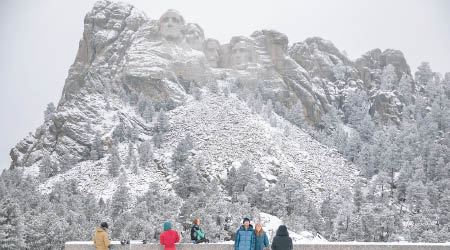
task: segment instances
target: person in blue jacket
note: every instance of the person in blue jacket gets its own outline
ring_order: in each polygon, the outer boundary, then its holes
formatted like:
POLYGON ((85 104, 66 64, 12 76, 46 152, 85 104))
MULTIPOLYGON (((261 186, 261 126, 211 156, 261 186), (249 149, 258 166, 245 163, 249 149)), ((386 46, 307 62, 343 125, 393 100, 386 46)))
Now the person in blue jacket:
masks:
POLYGON ((250 219, 246 218, 244 218, 243 223, 243 225, 237 230, 235 238, 235 250, 255 250, 255 236, 254 232, 253 227, 250 223, 250 219))
POLYGON ((262 225, 261 223, 257 223, 255 226, 255 250, 262 250, 266 248, 269 248, 269 241, 267 236, 262 227, 262 225))

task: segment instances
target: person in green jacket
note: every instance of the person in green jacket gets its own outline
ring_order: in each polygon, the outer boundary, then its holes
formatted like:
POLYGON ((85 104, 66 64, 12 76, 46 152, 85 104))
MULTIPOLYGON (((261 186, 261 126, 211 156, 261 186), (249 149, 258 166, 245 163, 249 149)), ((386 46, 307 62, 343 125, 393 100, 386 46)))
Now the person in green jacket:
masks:
POLYGON ((262 250, 266 248, 269 248, 269 241, 267 236, 262 227, 262 225, 261 223, 257 223, 255 226, 255 250, 262 250))
POLYGON ((209 243, 209 240, 207 239, 206 238, 202 228, 200 226, 200 219, 197 218, 193 220, 193 224, 191 228, 191 239, 194 244, 205 242, 209 243))

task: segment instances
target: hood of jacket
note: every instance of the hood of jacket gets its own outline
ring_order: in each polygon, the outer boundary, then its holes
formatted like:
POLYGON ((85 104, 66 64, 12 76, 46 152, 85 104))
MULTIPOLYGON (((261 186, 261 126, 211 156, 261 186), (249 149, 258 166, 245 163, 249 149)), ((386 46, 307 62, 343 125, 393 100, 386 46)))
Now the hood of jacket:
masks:
POLYGON ((276 236, 289 236, 289 234, 286 226, 284 225, 280 225, 278 229, 277 228, 276 236))

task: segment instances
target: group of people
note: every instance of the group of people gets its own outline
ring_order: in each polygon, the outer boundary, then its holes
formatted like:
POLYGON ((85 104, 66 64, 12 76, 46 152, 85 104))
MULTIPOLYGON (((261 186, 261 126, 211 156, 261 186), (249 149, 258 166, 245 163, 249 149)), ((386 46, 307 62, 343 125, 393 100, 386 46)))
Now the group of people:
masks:
MULTIPOLYGON (((266 233, 263 229, 261 223, 257 223, 254 230, 249 218, 244 218, 243 223, 236 233, 235 238, 235 250, 262 250, 269 249, 269 240, 266 233)), ((292 240, 289 235, 286 225, 281 225, 278 229, 271 245, 271 250, 293 250, 293 245, 292 240)), ((176 250, 175 242, 176 243, 180 242, 180 237, 177 231, 173 230, 170 222, 164 222, 164 230, 160 236, 160 244, 165 246, 164 250, 176 250)), ((94 243, 97 250, 110 250, 110 242, 107 234, 108 224, 104 221, 96 230, 94 237, 94 243)), ((199 218, 193 220, 193 224, 191 228, 191 239, 193 244, 203 243, 207 243, 210 241, 206 237, 200 225, 201 222, 199 218)))
MULTIPOLYGON (((262 227, 261 223, 257 223, 254 230, 250 223, 250 219, 244 218, 242 226, 238 230, 235 237, 235 250, 263 250, 269 248, 269 241, 267 236, 262 227)), ((280 225, 278 229, 271 245, 271 250, 293 250, 293 245, 292 240, 289 235, 286 225, 280 225)))

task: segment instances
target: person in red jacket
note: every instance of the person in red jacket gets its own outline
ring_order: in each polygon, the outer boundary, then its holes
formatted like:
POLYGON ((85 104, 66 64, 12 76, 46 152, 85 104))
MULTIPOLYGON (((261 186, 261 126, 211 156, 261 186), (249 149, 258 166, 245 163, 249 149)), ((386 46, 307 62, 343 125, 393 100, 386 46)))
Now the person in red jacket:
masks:
POLYGON ((164 225, 164 231, 160 236, 160 244, 165 246, 164 250, 176 250, 175 243, 179 242, 180 240, 179 233, 174 230, 170 229, 172 228, 172 226, 170 222, 165 222, 164 225))

